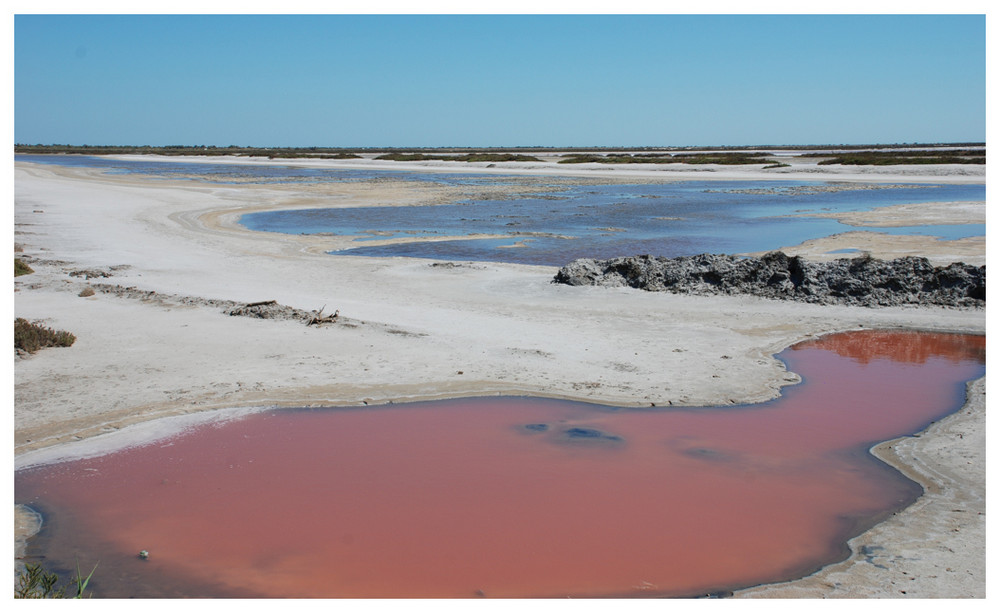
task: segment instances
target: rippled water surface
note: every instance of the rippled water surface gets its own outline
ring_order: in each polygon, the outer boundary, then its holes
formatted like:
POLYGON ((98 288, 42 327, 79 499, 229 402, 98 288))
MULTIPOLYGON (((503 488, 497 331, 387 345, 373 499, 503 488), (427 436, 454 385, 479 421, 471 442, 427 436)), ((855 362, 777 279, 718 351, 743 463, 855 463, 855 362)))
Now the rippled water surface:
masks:
MULTIPOLYGON (((804 214, 855 211, 906 203, 985 200, 985 185, 901 185, 830 191, 832 183, 792 181, 678 181, 660 184, 547 186, 537 194, 509 200, 472 200, 448 205, 290 210, 254 213, 243 216, 240 223, 253 230, 302 234, 326 233, 355 237, 352 247, 334 254, 507 262, 561 266, 579 257, 606 258, 644 254, 669 257, 707 253, 744 253, 771 250, 859 228, 828 219, 799 217, 804 214), (485 235, 489 238, 469 239, 470 235, 485 235), (371 244, 392 239, 392 244, 371 244)), ((102 168, 108 171, 225 184, 353 182, 388 177, 398 180, 469 185, 501 184, 515 180, 509 177, 466 173, 431 173, 371 170, 338 170, 269 164, 223 164, 141 160, 119 161, 87 156, 15 156, 18 160, 102 168)), ((984 224, 873 228, 880 233, 928 235, 948 239, 985 235, 984 224)))
POLYGON ((871 444, 917 431, 961 406, 965 382, 984 373, 984 337, 902 332, 855 332, 802 343, 779 355, 805 382, 785 389, 781 399, 751 407, 622 409, 554 400, 497 397, 374 407, 265 412, 219 425, 199 427, 166 440, 96 458, 17 472, 14 499, 43 511, 47 523, 28 551, 29 558, 66 573, 101 562, 91 585, 94 597, 163 596, 386 597, 687 596, 801 576, 846 555, 845 540, 917 498, 921 488, 867 453, 871 444), (142 548, 150 552, 146 562, 136 556, 142 548))
MULTIPOLYGON (((240 222, 250 229, 297 234, 327 233, 357 237, 354 247, 334 253, 342 255, 398 256, 458 260, 496 261, 561 266, 579 257, 606 258, 642 254, 671 257, 707 253, 743 253, 771 250, 830 235, 858 229, 831 219, 801 216, 805 214, 856 211, 902 203, 984 199, 984 186, 918 186, 826 192, 812 190, 825 184, 796 182, 759 182, 685 181, 663 184, 578 186, 540 196, 505 200, 479 200, 450 205, 293 210, 254 213, 243 216, 240 222), (366 240, 398 239, 396 244, 365 246, 366 240), (463 239, 474 234, 491 235, 488 239, 463 239)), ((983 224, 924 226, 876 229, 891 234, 920 234, 950 239, 984 234, 983 224)))

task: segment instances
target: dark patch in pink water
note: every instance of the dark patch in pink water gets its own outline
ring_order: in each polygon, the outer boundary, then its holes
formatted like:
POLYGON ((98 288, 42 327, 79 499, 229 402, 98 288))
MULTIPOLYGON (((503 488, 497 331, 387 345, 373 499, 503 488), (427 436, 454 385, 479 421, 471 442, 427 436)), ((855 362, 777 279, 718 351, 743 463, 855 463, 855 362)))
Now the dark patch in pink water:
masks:
POLYGON ((220 426, 198 428, 168 441, 99 458, 25 471, 16 475, 16 500, 44 511, 48 521, 33 548, 53 568, 100 565, 92 585, 94 596, 499 597, 693 595, 799 576, 845 556, 847 539, 915 499, 921 489, 866 453, 871 444, 917 431, 962 405, 965 382, 984 372, 984 337, 898 332, 855 332, 800 344, 779 356, 806 380, 773 402, 745 407, 627 410, 554 400, 490 398, 380 407, 266 412, 220 426), (148 562, 136 558, 142 548, 151 552, 148 562))

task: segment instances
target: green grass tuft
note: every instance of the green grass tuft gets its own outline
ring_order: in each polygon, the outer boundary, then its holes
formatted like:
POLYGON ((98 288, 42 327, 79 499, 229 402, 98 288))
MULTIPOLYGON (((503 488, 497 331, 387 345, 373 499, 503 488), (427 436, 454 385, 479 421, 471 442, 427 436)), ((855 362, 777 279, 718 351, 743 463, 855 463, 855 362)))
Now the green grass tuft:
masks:
POLYGON ((20 259, 15 257, 14 262, 14 273, 15 277, 23 275, 30 274, 34 272, 34 270, 20 259))

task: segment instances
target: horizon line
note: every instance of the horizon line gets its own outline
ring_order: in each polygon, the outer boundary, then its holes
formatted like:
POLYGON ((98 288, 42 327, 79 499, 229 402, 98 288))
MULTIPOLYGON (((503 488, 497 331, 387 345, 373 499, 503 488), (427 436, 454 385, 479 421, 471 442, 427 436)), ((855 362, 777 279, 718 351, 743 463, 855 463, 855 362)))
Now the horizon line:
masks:
POLYGON ((390 150, 441 149, 465 150, 504 149, 528 149, 551 150, 574 149, 686 149, 699 148, 710 149, 731 148, 735 149, 865 147, 908 147, 931 146, 986 146, 986 141, 945 141, 923 142, 914 141, 908 142, 803 143, 737 145, 540 145, 341 145, 243 145, 171 144, 167 145, 103 144, 32 143, 14 142, 14 148, 108 148, 151 149, 236 149, 355 150, 390 150))

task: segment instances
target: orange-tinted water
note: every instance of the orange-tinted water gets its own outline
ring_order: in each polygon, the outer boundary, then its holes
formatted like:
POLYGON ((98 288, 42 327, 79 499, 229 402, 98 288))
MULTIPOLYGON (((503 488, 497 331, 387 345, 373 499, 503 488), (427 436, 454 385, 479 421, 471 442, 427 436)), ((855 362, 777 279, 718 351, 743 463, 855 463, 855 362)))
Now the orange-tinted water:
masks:
POLYGON ((286 411, 259 414, 220 426, 202 427, 167 441, 98 458, 20 472, 16 478, 16 500, 43 510, 48 521, 34 551, 51 567, 100 566, 92 584, 94 596, 502 597, 696 595, 803 575, 846 555, 845 540, 919 496, 920 488, 866 453, 872 443, 914 432, 962 405, 964 382, 984 372, 984 337, 896 332, 855 332, 804 343, 780 355, 806 382, 786 389, 781 400, 747 407, 625 410, 555 400, 491 398, 366 408, 286 411), (145 562, 135 555, 143 548, 151 554, 145 562))

